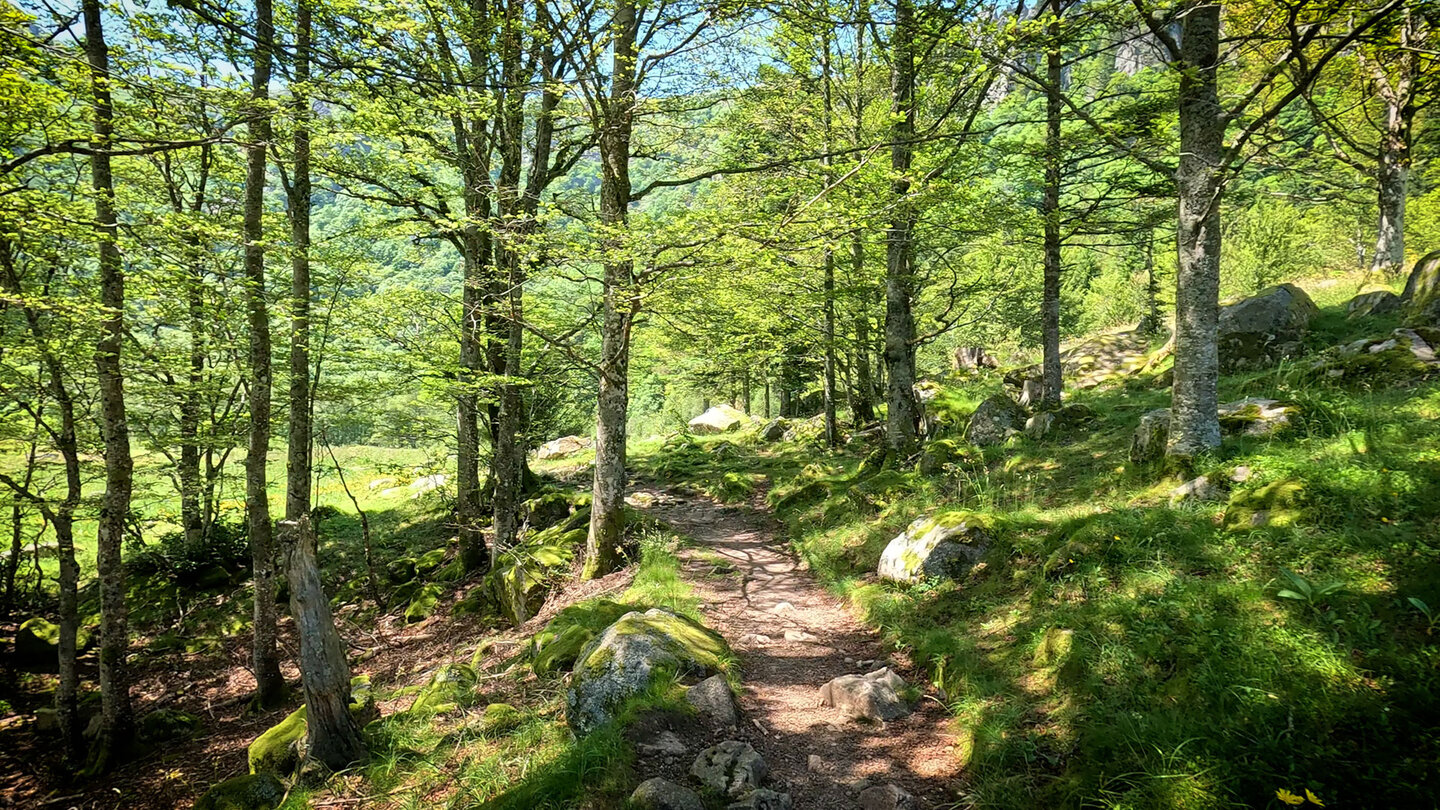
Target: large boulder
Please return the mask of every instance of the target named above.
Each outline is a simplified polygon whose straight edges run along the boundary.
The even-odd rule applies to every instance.
[[[535,450],[535,457],[540,460],[557,460],[571,457],[594,447],[593,439],[574,435],[570,435],[552,440],[541,445]]]
[[[710,408],[700,415],[690,420],[688,424],[690,432],[699,435],[707,435],[727,433],[738,429],[749,421],[749,417],[745,413],[728,405],[722,404]]]
[[[727,740],[702,751],[692,765],[690,774],[703,785],[726,797],[739,798],[752,791],[759,789],[768,773],[768,765],[749,743],[733,740]]]
[[[629,699],[644,692],[658,671],[664,669],[683,676],[707,676],[720,670],[729,650],[720,636],[692,620],[658,608],[643,612],[633,611],[622,616],[583,648],[575,664],[566,696],[568,724],[578,734],[584,734],[610,721]]]
[[[907,686],[903,680],[887,667],[862,675],[851,674],[838,677],[824,684],[820,690],[822,705],[835,708],[845,718],[885,722],[908,715],[910,710],[900,693]]]
[[[1022,407],[1005,394],[997,394],[989,397],[980,404],[972,415],[965,431],[965,438],[976,445],[983,446],[999,444],[1023,430],[1028,415]]]
[[[1217,332],[1219,359],[1222,373],[1264,367],[1279,360],[1299,355],[1303,350],[1303,340],[1310,322],[1318,313],[1318,309],[1308,295],[1298,287],[1287,283],[1271,287],[1255,295],[1221,307]]]
[[[1401,298],[1388,290],[1379,289],[1360,293],[1353,297],[1346,305],[1347,314],[1349,318],[1372,317],[1391,315],[1400,311],[1402,307]]]
[[[244,775],[226,780],[211,787],[194,805],[194,810],[274,810],[283,802],[286,792],[284,784],[271,773]]]
[[[23,668],[58,668],[59,626],[42,617],[34,617],[23,622],[16,630],[14,644],[16,664]]]
[[[1428,326],[1440,326],[1440,249],[1426,255],[1415,263],[1401,296],[1402,311],[1406,324]]]
[[[929,579],[957,579],[964,576],[983,556],[992,540],[974,514],[963,512],[949,512],[917,519],[903,532],[892,539],[883,552],[879,562],[878,573],[881,578],[901,582],[914,583]]]

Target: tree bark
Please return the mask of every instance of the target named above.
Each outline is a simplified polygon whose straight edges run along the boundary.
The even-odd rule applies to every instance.
[[[118,235],[110,154],[114,113],[111,97],[108,54],[99,0],[82,0],[86,50],[93,98],[92,181],[96,219],[94,227],[98,244],[101,305],[104,309],[95,359],[104,443],[105,489],[100,505],[96,559],[100,588],[101,628],[99,675],[103,719],[89,768],[94,773],[104,772],[128,746],[133,729],[128,669],[128,619],[122,543],[130,508],[133,472],[125,402],[121,354],[124,336],[125,278],[123,262],[116,242]]]
[[[872,378],[870,349],[871,341],[869,316],[865,310],[863,295],[854,319],[855,346],[854,350],[855,384],[853,419],[857,426],[875,421],[874,400],[876,387]],[[857,232],[852,241],[852,271],[858,283],[862,283],[864,267],[864,248],[862,236]]]
[[[267,467],[271,430],[272,364],[269,314],[265,294],[265,252],[263,218],[267,150],[272,138],[268,100],[273,54],[273,16],[271,0],[257,0],[249,134],[243,215],[245,298],[249,331],[249,427],[246,462],[246,519],[252,558],[253,595],[251,664],[256,681],[256,703],[271,708],[285,699],[285,683],[279,668],[275,598],[275,570],[276,552],[267,491]]]
[[[287,441],[287,478],[285,519],[294,521],[310,512],[312,491],[312,412],[310,366],[310,314],[311,306],[310,225],[311,203],[309,104],[307,85],[310,79],[310,59],[312,11],[308,0],[297,3],[294,79],[291,88],[295,118],[293,138],[293,175],[289,192],[290,227],[292,244],[291,315],[289,372],[289,421]]]
[[[889,452],[900,460],[913,455],[917,446],[919,410],[914,393],[915,371],[915,326],[912,313],[915,210],[913,203],[906,199],[911,185],[910,170],[912,161],[915,113],[913,100],[915,73],[913,0],[898,0],[896,11],[891,80],[892,110],[891,189],[895,207],[887,234],[886,309],[884,355],[888,383],[887,440]]]
[[[345,646],[335,627],[328,600],[322,587],[316,557],[316,540],[308,514],[293,520],[286,520],[281,525],[285,549],[285,568],[291,595],[290,605],[299,638],[300,666],[305,697],[308,745],[306,757],[321,762],[334,771],[366,758],[366,751],[359,726],[349,709],[351,698],[351,674],[345,655]]]
[[[1198,2],[1182,17],[1179,110],[1181,146],[1177,171],[1178,207],[1175,359],[1171,422],[1167,453],[1178,458],[1191,456],[1219,446],[1217,326],[1221,237],[1220,218],[1225,120],[1218,100],[1217,69],[1219,58],[1220,5]]]
[[[1395,103],[1387,103],[1385,128],[1381,135],[1376,175],[1379,213],[1378,233],[1371,271],[1385,278],[1395,278],[1403,272],[1405,259],[1404,244],[1404,224],[1411,164],[1409,136],[1410,122],[1407,118],[1405,106]]]
[[[630,147],[636,91],[634,84],[637,56],[637,15],[634,0],[618,0],[611,24],[613,59],[610,95],[603,104],[599,147],[601,162],[600,220],[607,255],[604,260],[604,291],[595,464],[584,579],[606,575],[619,566],[623,528],[623,501],[626,484],[626,436],[627,432],[629,337],[640,300],[634,289],[634,267],[625,235],[632,184],[629,175]]]
[[[1062,67],[1059,37],[1060,31],[1061,0],[1049,0],[1050,16],[1047,26],[1046,132],[1044,162],[1043,227],[1044,256],[1042,310],[1043,379],[1042,400],[1047,408],[1059,407],[1063,386],[1060,352],[1060,327],[1061,245],[1060,222],[1061,146],[1061,95]]]

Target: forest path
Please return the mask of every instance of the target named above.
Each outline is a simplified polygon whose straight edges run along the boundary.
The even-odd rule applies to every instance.
[[[759,502],[740,506],[721,505],[701,496],[639,487],[655,499],[646,509],[695,542],[681,552],[683,575],[699,595],[706,623],[726,637],[740,660],[743,689],[740,700],[743,715],[738,737],[752,744],[768,762],[774,787],[791,792],[796,810],[856,807],[860,779],[875,784],[897,783],[931,808],[953,805],[958,799],[959,768],[947,711],[935,700],[923,696],[910,716],[885,724],[865,725],[843,719],[819,703],[819,688],[834,677],[891,666],[910,683],[923,687],[922,679],[884,655],[876,632],[864,626],[796,560],[781,537],[780,526]]]

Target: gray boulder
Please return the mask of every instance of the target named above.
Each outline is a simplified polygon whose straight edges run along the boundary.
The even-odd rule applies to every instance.
[[[541,460],[552,459],[563,459],[577,454],[583,451],[594,447],[593,439],[573,435],[558,438],[540,445],[535,452],[536,458]]]
[[[1352,298],[1346,305],[1347,315],[1352,318],[1390,315],[1400,311],[1402,304],[1400,297],[1389,291],[1381,289],[1361,293]]]
[[[859,798],[859,805],[861,810],[916,810],[917,805],[912,795],[899,786],[892,784],[871,786],[861,792]]]
[[[1291,417],[1298,413],[1298,407],[1277,400],[1253,397],[1222,404],[1216,409],[1222,435],[1230,436],[1241,435],[1258,437],[1271,436],[1292,426]],[[1133,462],[1142,463],[1158,459],[1164,455],[1170,426],[1170,413],[1168,409],[1158,409],[1144,413],[1132,439],[1130,457]]]
[[[1056,421],[1056,417],[1054,413],[1047,411],[1041,411],[1029,417],[1025,424],[1025,434],[1031,438],[1037,440],[1044,438],[1052,429]]]
[[[881,578],[914,584],[927,579],[957,579],[962,577],[982,558],[989,547],[992,538],[982,528],[975,515],[965,512],[948,512],[915,520],[905,531],[893,538],[882,553],[877,572]]]
[[[703,802],[694,791],[659,777],[647,780],[639,785],[631,795],[630,804],[639,810],[704,810]]]
[[[748,415],[728,405],[723,404],[712,407],[700,415],[690,420],[688,424],[690,432],[699,435],[709,435],[727,433],[738,429],[750,420]]]
[[[1440,249],[1426,255],[1417,261],[1413,267],[1401,296],[1402,312],[1407,324],[1422,326],[1440,326]]]
[[[1228,494],[1224,485],[1208,476],[1200,476],[1176,487],[1169,494],[1169,504],[1173,506],[1189,501],[1215,501],[1224,500]]]
[[[691,775],[703,785],[729,798],[740,798],[752,791],[759,789],[768,773],[768,765],[749,743],[732,740],[727,740],[702,751],[693,764],[690,771]]]
[[[611,720],[629,699],[644,692],[660,668],[686,675],[705,676],[718,671],[728,649],[723,639],[712,631],[689,619],[658,608],[643,612],[633,611],[624,615],[583,647],[573,669],[566,695],[567,721],[574,732],[583,735]]]
[[[740,800],[729,804],[726,810],[792,810],[792,801],[789,794],[766,789],[758,789],[747,794]]]
[[[1330,349],[1316,358],[1311,367],[1311,373],[1319,377],[1373,385],[1391,382],[1404,382],[1440,373],[1440,329],[1417,327],[1396,329],[1387,337],[1358,340],[1344,346]]]
[[[788,420],[781,418],[777,418],[766,423],[761,429],[758,436],[764,441],[769,442],[776,442],[783,439],[789,426]]]
[[[1221,307],[1217,332],[1220,365],[1222,373],[1268,366],[1279,360],[1299,355],[1303,350],[1303,340],[1311,319],[1318,314],[1318,309],[1306,293],[1295,285],[1286,283],[1271,287],[1255,295]]]
[[[862,675],[847,675],[838,677],[824,684],[819,691],[823,706],[836,708],[842,717],[883,722],[900,718],[911,712],[899,693],[907,684],[887,667]]]
[[[983,446],[1000,444],[1023,429],[1027,416],[1026,410],[1005,394],[997,394],[989,397],[980,404],[972,415],[965,431],[965,438],[976,445]]]
[[[739,722],[739,711],[737,703],[728,683],[723,675],[714,675],[687,689],[685,699],[701,715],[709,718],[720,727],[736,726]]]
[[[1143,414],[1133,436],[1129,456],[1132,462],[1141,463],[1158,459],[1164,455],[1167,441],[1171,414],[1169,409],[1156,409]]]

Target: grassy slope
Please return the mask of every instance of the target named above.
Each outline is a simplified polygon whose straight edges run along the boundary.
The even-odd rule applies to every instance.
[[[698,455],[680,469],[660,455],[648,462],[708,490],[730,470],[766,468],[779,484],[772,494],[803,557],[893,642],[925,664],[952,707],[972,804],[983,807],[1087,806],[1156,807],[1280,806],[1276,790],[1311,791],[1332,806],[1432,806],[1440,788],[1440,649],[1429,622],[1407,597],[1440,607],[1440,386],[1349,390],[1304,381],[1292,368],[1222,379],[1222,400],[1261,395],[1296,401],[1305,411],[1295,430],[1279,438],[1231,440],[1200,471],[1250,467],[1254,476],[1235,490],[1248,493],[1278,480],[1302,485],[1300,519],[1288,527],[1227,531],[1221,524],[1225,503],[1170,507],[1166,495],[1179,480],[1129,464],[1128,440],[1143,411],[1168,405],[1168,392],[1147,381],[1074,396],[1100,414],[1095,425],[1042,444],[1022,439],[974,455],[934,477],[889,470],[856,487],[857,457],[788,448],[724,459]],[[876,582],[871,575],[884,545],[914,518],[944,506],[979,511],[995,524],[996,540],[983,566],[963,582],[906,589]],[[1325,289],[1315,296],[1325,310],[1311,339],[1317,347],[1389,330],[1390,323],[1348,323],[1338,305],[1344,293]],[[1312,602],[1278,598],[1286,567],[1313,584],[1339,583],[1341,590]],[[989,379],[946,392],[952,402],[972,404],[1001,384]]]

